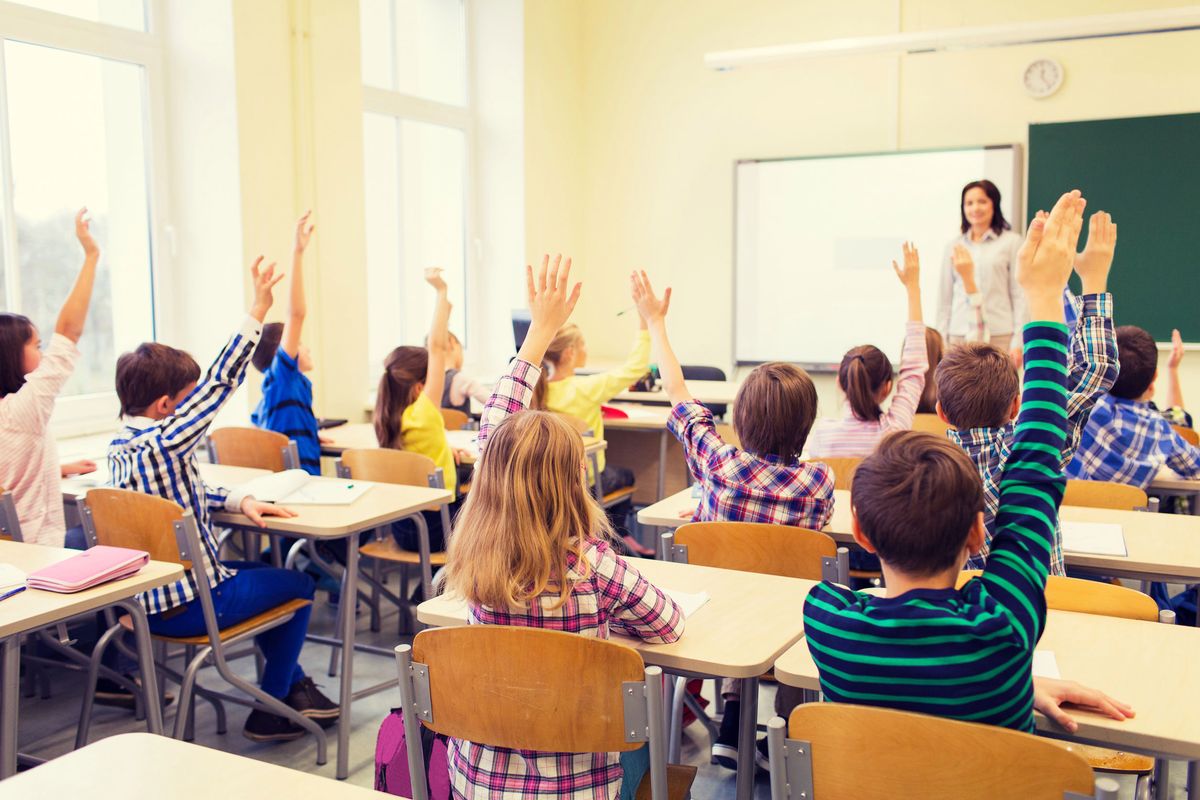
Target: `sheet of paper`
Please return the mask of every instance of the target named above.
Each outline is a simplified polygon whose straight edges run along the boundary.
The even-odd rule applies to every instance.
[[[477,459],[479,457],[478,432],[469,430],[446,430],[447,439],[451,447],[465,450]]]
[[[1036,677],[1055,679],[1062,678],[1057,663],[1055,653],[1049,650],[1035,650],[1032,662],[1032,674]]]
[[[4,593],[14,587],[24,585],[27,577],[26,573],[14,565],[6,563],[0,563],[0,594]]]
[[[280,500],[280,504],[307,505],[349,505],[364,495],[372,486],[346,479],[322,478],[313,477],[303,486]]]
[[[1118,556],[1124,557],[1128,555],[1121,525],[1112,523],[1097,523],[1073,521],[1062,521],[1063,548],[1065,552]]]
[[[683,592],[678,590],[663,588],[663,592],[673,599],[681,608],[684,614],[685,619],[690,617],[710,600],[710,596],[706,591],[702,591],[694,593]]]

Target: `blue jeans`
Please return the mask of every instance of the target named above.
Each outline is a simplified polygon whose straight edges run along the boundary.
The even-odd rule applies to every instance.
[[[213,604],[219,628],[227,628],[292,599],[313,599],[314,584],[311,578],[302,572],[270,567],[261,563],[232,561],[223,563],[237,571],[235,575],[212,589]],[[304,642],[311,610],[310,606],[297,610],[289,621],[258,635],[256,641],[265,658],[261,687],[267,694],[281,699],[286,697],[292,685],[304,677],[298,658]],[[201,602],[198,598],[176,609],[160,614],[150,615],[148,619],[151,632],[158,635],[185,637],[206,634]]]

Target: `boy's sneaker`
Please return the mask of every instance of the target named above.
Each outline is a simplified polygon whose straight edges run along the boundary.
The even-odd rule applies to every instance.
[[[769,751],[767,739],[765,737],[757,741],[756,748],[755,759],[756,763],[759,768],[769,772],[770,767],[769,756]]]
[[[260,709],[254,709],[248,717],[243,730],[243,735],[250,740],[258,742],[292,741],[300,738],[305,735],[306,731],[285,717],[273,714]]]
[[[321,693],[311,678],[307,676],[293,684],[284,702],[289,706],[308,718],[312,719],[325,729],[337,723],[340,707]]]
[[[136,704],[134,694],[122,685],[107,679],[98,679],[95,694],[95,703],[99,705],[123,708],[134,711]],[[175,695],[167,690],[163,695],[163,705],[169,705],[174,701]],[[125,675],[128,679],[141,686],[141,678]]]
[[[724,708],[724,712],[717,740],[713,744],[711,750],[712,759],[719,765],[728,769],[736,770],[738,755],[738,733],[740,710],[740,701],[734,700],[726,700]]]

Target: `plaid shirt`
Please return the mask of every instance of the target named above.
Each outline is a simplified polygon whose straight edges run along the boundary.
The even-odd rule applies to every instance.
[[[1151,403],[1118,398],[1107,394],[1098,401],[1084,430],[1078,452],[1067,468],[1068,477],[1080,479],[1118,482],[1146,488],[1164,465],[1185,478],[1200,478],[1200,450],[1187,442],[1171,428],[1171,422]]]
[[[568,577],[573,591],[560,607],[558,593],[542,594],[525,609],[503,610],[474,605],[469,608],[470,623],[544,628],[606,639],[611,631],[653,643],[669,643],[678,640],[685,626],[682,611],[672,599],[648,582],[604,541],[588,538],[582,556],[567,552]],[[453,794],[459,798],[586,798],[617,797],[624,776],[617,753],[560,753],[491,747],[464,740],[450,739],[448,748]],[[508,416],[526,409],[540,372],[534,365],[514,358],[509,374],[500,379],[481,416],[480,448],[484,451],[487,438]]]
[[[1079,447],[1082,434],[1092,408],[1114,383],[1118,373],[1116,341],[1112,320],[1112,296],[1105,293],[1078,297],[1075,304],[1079,312],[1077,323],[1071,334],[1071,347],[1068,383],[1070,394],[1067,402],[1068,436],[1061,454],[1061,466],[1065,469]],[[948,436],[963,448],[979,470],[983,483],[985,506],[986,541],[980,553],[970,559],[966,568],[983,569],[989,551],[999,504],[999,483],[1011,450],[1013,427],[1011,422],[998,428],[949,429]],[[1065,575],[1061,528],[1057,524],[1050,567],[1052,575]]]
[[[667,427],[684,446],[689,469],[701,487],[701,500],[692,521],[739,521],[780,524],[821,530],[832,515],[834,500],[834,476],[825,464],[751,453],[725,443],[718,434],[710,411],[695,401],[687,401],[674,407]]]
[[[236,511],[245,497],[244,493],[206,486],[198,471],[195,453],[217,414],[242,382],[253,351],[261,334],[261,324],[248,316],[240,329],[227,343],[202,380],[171,416],[159,420],[143,417],[124,417],[120,430],[109,446],[108,459],[112,485],[165,498],[192,512],[198,528],[205,567],[212,587],[233,576],[234,572],[220,562],[210,520],[210,511],[226,509]],[[139,598],[149,614],[161,613],[196,599],[196,587],[192,571],[187,571],[183,580],[145,592]]]

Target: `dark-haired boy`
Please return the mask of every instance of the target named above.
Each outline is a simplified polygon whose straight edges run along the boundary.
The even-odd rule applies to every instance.
[[[936,372],[939,417],[953,427],[947,435],[970,456],[983,482],[985,538],[979,552],[971,557],[969,568],[981,568],[988,554],[999,504],[999,482],[1012,448],[1014,420],[1020,403],[1018,370],[1006,353],[986,344],[968,343],[948,349]],[[1076,301],[1078,321],[1071,331],[1067,403],[1068,433],[1060,452],[1060,470],[1072,459],[1091,408],[1110,388],[1118,375],[1117,346],[1112,323],[1112,296],[1107,291],[1107,278],[1111,267],[1116,240],[1116,227],[1107,213],[1100,211],[1090,217],[1087,248],[1074,259],[1074,270],[1082,279],[1083,293]],[[1060,533],[1056,532],[1051,547],[1050,573],[1056,575],[1065,575]],[[1056,319],[1063,318],[1063,286],[1058,289],[1059,314]],[[1040,213],[1030,229],[1046,224],[1045,215]]]
[[[1032,321],[1023,330],[1026,366],[1019,416],[1002,477],[996,532],[983,574],[957,589],[955,583],[965,562],[984,542],[983,493],[973,462],[954,443],[920,432],[891,433],[857,469],[852,485],[853,531],[857,542],[880,557],[888,592],[881,598],[829,583],[814,586],[804,605],[805,636],[826,698],[833,701],[894,708],[1032,731],[1035,690],[1031,674],[1032,655],[1047,615],[1044,594],[1059,507],[1065,487],[1059,456],[1068,436],[1068,338],[1061,298],[1079,232],[1083,202],[1077,191],[1061,197],[1047,221],[1033,225],[1021,254],[1019,280],[1026,293]],[[1042,693],[1036,707],[1055,707],[1061,699]],[[1128,710],[1099,703],[1107,713],[1122,719]]]

